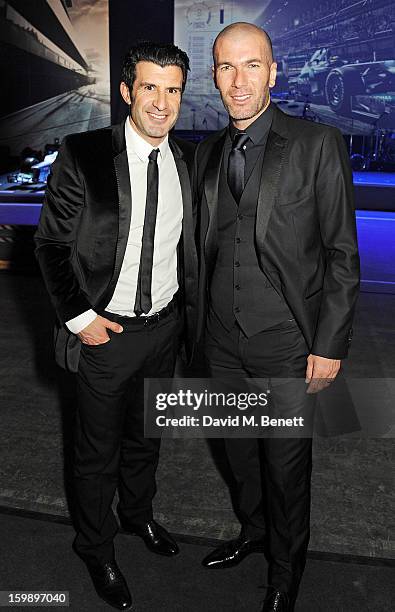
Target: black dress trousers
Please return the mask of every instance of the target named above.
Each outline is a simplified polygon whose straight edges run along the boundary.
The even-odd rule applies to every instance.
[[[177,309],[160,320],[144,325],[143,321],[115,315],[105,312],[104,316],[123,325],[124,331],[119,334],[109,331],[110,341],[104,344],[95,346],[82,345],[77,381],[78,406],[75,427],[74,479],[76,536],[74,547],[77,553],[86,561],[106,563],[114,557],[113,539],[119,527],[112,509],[112,503],[117,486],[119,497],[118,513],[123,523],[130,527],[142,525],[152,519],[152,500],[156,491],[155,474],[159,457],[160,439],[144,438],[144,378],[169,378],[173,377],[182,325]]]
[[[267,533],[270,547],[269,584],[294,596],[297,591],[305,565],[309,535],[310,511],[310,493],[312,441],[311,437],[295,438],[268,437],[259,439],[249,438],[229,438],[224,441],[228,460],[236,482],[238,511],[244,533],[250,538],[259,538]],[[205,352],[211,376],[220,379],[231,377],[232,381],[248,378],[292,379],[296,382],[298,393],[306,391],[304,381],[308,352],[308,348],[299,328],[294,320],[286,321],[250,337],[246,336],[237,324],[228,332],[224,328],[212,310],[208,317],[206,333]],[[295,396],[291,396],[291,409],[295,403]]]

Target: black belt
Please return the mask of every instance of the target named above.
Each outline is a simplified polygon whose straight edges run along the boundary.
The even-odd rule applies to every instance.
[[[177,309],[177,299],[175,295],[167,306],[166,306],[158,312],[151,315],[145,316],[133,317],[125,316],[110,312],[105,310],[100,314],[108,319],[123,325],[133,325],[148,326],[158,322],[168,316],[169,314]]]

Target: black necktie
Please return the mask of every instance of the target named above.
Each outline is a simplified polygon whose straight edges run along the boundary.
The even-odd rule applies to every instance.
[[[228,168],[228,184],[233,195],[238,204],[244,189],[245,175],[245,162],[246,164],[245,151],[246,145],[250,138],[246,133],[236,133],[233,140],[232,149],[229,155]]]
[[[143,234],[136,297],[134,308],[135,315],[139,317],[142,313],[146,314],[151,310],[152,306],[151,288],[155,230],[158,200],[158,170],[157,157],[160,149],[155,149],[150,153],[147,174],[147,190]]]

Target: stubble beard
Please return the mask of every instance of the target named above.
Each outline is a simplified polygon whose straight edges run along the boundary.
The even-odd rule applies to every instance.
[[[233,121],[249,120],[255,118],[253,117],[257,116],[261,109],[258,106],[255,111],[244,111],[244,113],[234,114],[233,115],[229,107],[228,110],[227,108],[230,119]]]
[[[242,109],[238,112],[236,111],[233,113],[230,105],[226,103],[223,98],[223,103],[228,113],[230,118],[233,122],[236,121],[240,121],[249,120],[255,118],[263,109],[266,105],[268,101],[269,97],[269,93],[267,92],[263,99],[258,101],[253,109],[251,108]]]

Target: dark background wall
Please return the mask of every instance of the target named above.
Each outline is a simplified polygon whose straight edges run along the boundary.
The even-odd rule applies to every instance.
[[[7,74],[7,95],[1,96],[0,105],[0,117],[43,101],[43,91],[48,99],[68,91],[76,90],[81,86],[89,84],[89,77],[67,69],[39,56],[17,48],[0,41],[0,74]],[[12,65],[12,71],[7,69]],[[21,93],[21,83],[23,89]]]
[[[120,122],[125,116],[126,108],[119,93],[120,72],[123,58],[130,46],[139,41],[146,40],[154,40],[160,42],[173,42],[174,20],[174,0],[145,0],[141,2],[122,2],[109,0],[110,55],[111,103],[111,119],[112,123]]]

